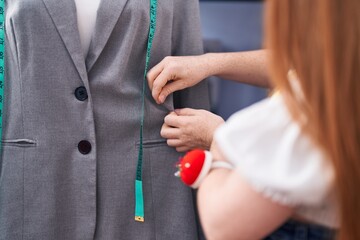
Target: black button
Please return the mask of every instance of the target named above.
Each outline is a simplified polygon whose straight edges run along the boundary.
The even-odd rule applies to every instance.
[[[75,97],[80,101],[85,101],[88,97],[87,91],[85,87],[83,86],[76,88],[75,93]]]
[[[85,155],[90,153],[92,148],[91,143],[89,141],[83,140],[79,142],[78,147],[79,152]]]

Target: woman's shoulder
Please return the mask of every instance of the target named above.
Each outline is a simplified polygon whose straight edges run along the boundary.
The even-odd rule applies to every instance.
[[[290,115],[287,110],[282,97],[279,95],[274,95],[274,96],[267,98],[252,105],[244,109],[237,112],[231,116],[227,122],[228,127],[240,128],[242,124],[243,125],[254,125],[260,123],[266,123],[265,127],[271,128],[276,127],[284,127],[289,124],[293,122]],[[241,125],[237,123],[241,120]]]
[[[278,146],[286,137],[287,143],[290,137],[293,141],[302,137],[301,129],[292,119],[286,108],[281,96],[277,95],[271,98],[267,98],[249,107],[235,113],[216,131],[215,136],[216,140],[220,142],[230,142],[223,148],[235,148],[245,153],[249,153],[256,149],[259,154],[269,150],[273,151],[274,148],[269,149],[269,146]],[[230,160],[234,160],[234,164],[238,163],[234,156],[231,156]],[[260,147],[262,147],[259,153]]]
[[[270,196],[275,200],[285,204],[294,205],[304,203],[311,204],[315,204],[319,202],[324,198],[332,184],[333,178],[333,170],[326,158],[325,154],[317,147],[309,137],[302,132],[301,128],[292,118],[281,96],[276,96],[264,100],[250,107],[235,114],[229,119],[227,123],[220,127],[215,134],[216,141],[225,157],[235,165],[240,173],[256,188],[262,192]]]

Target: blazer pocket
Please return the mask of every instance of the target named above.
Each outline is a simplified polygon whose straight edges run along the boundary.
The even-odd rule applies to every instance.
[[[36,145],[36,141],[31,139],[4,139],[3,141],[2,139],[2,144],[5,148],[5,146],[20,147],[26,148],[27,147],[35,147]]]
[[[166,139],[156,139],[152,140],[143,140],[143,148],[150,148],[162,146],[167,146],[167,142]],[[136,144],[137,147],[140,146],[140,142],[138,141]]]

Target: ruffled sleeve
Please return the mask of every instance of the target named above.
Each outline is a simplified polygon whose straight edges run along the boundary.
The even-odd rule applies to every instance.
[[[303,134],[298,124],[293,121],[284,104],[281,97],[277,96],[263,101],[235,114],[222,126],[215,132],[215,139],[224,156],[236,166],[236,169],[255,190],[260,192],[274,201],[290,206],[295,206],[308,205],[313,206],[321,204],[328,194],[333,184],[334,174],[333,168],[322,152],[313,143],[310,138]]]

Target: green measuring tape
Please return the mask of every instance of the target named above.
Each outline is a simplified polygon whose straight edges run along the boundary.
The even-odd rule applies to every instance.
[[[5,0],[0,0],[0,141],[2,140],[2,136],[3,130],[2,132],[3,126],[2,128],[3,118],[3,110],[4,94],[4,90],[5,70]],[[1,141],[0,143],[0,152],[1,150]]]
[[[150,62],[151,52],[153,40],[155,33],[156,29],[157,11],[157,0],[150,0],[150,22],[148,40],[147,46],[146,61],[143,81],[142,98],[141,122],[140,125],[140,143],[139,147],[137,168],[136,172],[135,189],[135,221],[144,222],[144,202],[143,191],[142,176],[143,154],[143,132],[144,126],[145,104],[145,97],[146,77],[148,70]]]

